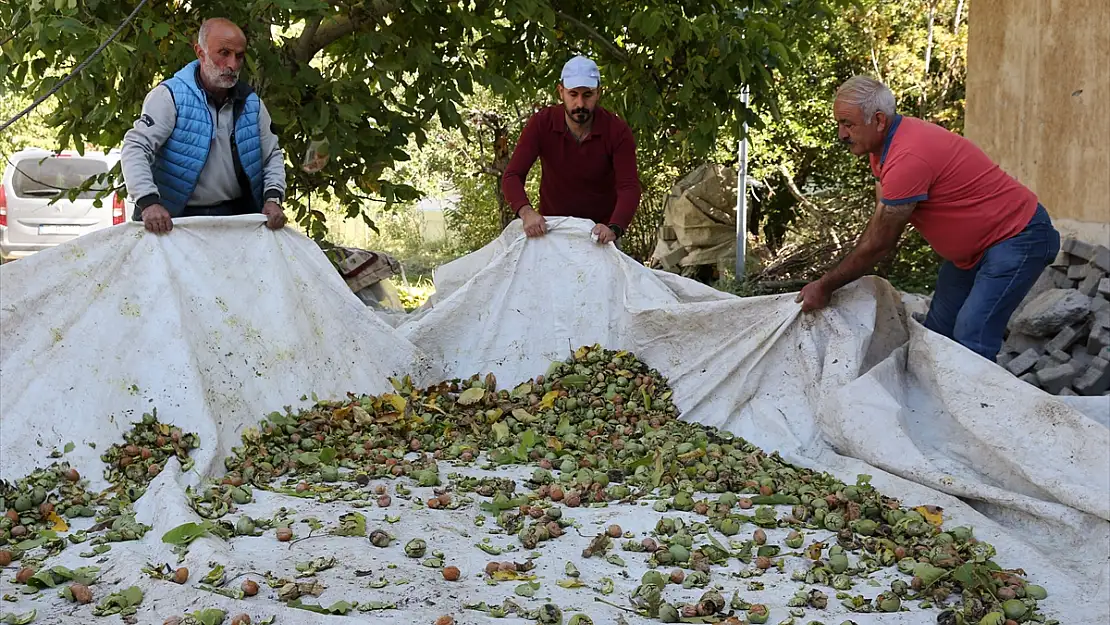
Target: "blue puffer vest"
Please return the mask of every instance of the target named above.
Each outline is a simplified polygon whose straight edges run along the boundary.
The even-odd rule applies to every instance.
[[[214,131],[214,123],[207,102],[207,97],[197,79],[199,61],[193,61],[163,83],[172,93],[176,108],[176,121],[174,130],[155,158],[154,179],[159,191],[160,202],[174,218],[181,216],[195,188],[208,156]],[[263,188],[263,168],[259,124],[260,100],[249,86],[240,81],[229,94],[234,106],[234,132],[232,136],[232,150],[238,179],[247,185],[256,210],[261,212]]]

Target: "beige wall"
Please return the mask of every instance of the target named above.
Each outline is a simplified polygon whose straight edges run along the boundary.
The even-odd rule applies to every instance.
[[[1008,172],[1033,189],[1065,234],[1101,243],[1110,243],[1110,0],[975,0],[970,3],[967,91],[965,135],[985,150]]]

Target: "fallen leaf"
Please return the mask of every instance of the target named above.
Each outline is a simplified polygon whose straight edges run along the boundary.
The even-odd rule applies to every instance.
[[[461,393],[457,401],[461,405],[471,405],[479,402],[484,398],[486,391],[482,388],[470,388]]]
[[[914,507],[914,510],[923,516],[927,522],[934,526],[938,527],[942,525],[943,521],[943,508],[937,506],[927,505]]]
[[[51,528],[53,531],[64,532],[68,531],[69,527],[65,520],[58,515],[56,511],[51,511],[47,518],[47,521],[53,524]]]

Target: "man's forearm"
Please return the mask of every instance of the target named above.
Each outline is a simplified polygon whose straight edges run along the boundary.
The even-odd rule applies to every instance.
[[[125,136],[121,151],[121,169],[129,197],[135,200],[149,196],[158,194],[158,188],[154,181],[153,168],[154,156],[143,141],[139,140],[132,134],[135,130],[130,130]]]
[[[854,249],[835,267],[827,272],[820,280],[826,284],[830,290],[835,290],[868,274],[876,264],[890,253],[893,248],[881,245],[865,240]]]
[[[820,279],[830,290],[835,290],[864,276],[881,260],[893,251],[917,203],[889,206],[880,202],[877,206],[876,211],[857,245],[838,265],[828,272]]]
[[[272,123],[272,119],[265,104],[261,102],[259,119],[260,145],[265,157],[263,172],[263,180],[264,198],[281,200],[286,196],[286,177],[284,155],[280,147],[278,138]]]

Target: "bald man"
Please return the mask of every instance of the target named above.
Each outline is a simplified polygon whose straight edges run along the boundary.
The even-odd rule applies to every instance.
[[[160,234],[170,232],[177,217],[216,216],[263,213],[271,230],[283,227],[287,221],[281,206],[286,188],[283,156],[268,111],[251,87],[238,79],[246,53],[246,37],[240,28],[222,17],[204,21],[194,46],[197,59],[154,88],[145,98],[141,115],[125,136],[122,149],[122,169],[129,196],[135,199],[134,221],[142,221],[147,231]]]

